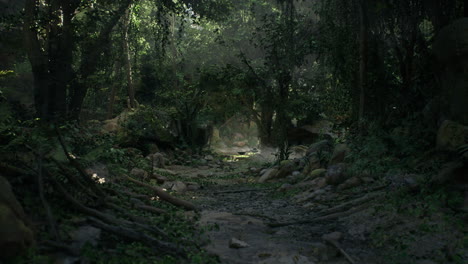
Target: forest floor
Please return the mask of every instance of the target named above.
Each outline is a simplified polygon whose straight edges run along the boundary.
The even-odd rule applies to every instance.
[[[359,263],[414,263],[421,264],[444,263],[468,263],[468,250],[456,243],[466,238],[466,226],[454,224],[457,220],[442,214],[425,215],[425,212],[418,212],[418,206],[404,200],[399,201],[411,209],[406,213],[405,209],[394,210],[391,199],[377,182],[347,191],[338,192],[329,186],[322,189],[324,194],[320,201],[305,203],[297,202],[304,188],[281,190],[285,180],[262,184],[258,183],[258,170],[248,159],[235,162],[212,166],[170,166],[169,169],[176,173],[178,180],[189,182],[197,182],[201,189],[185,193],[186,198],[191,200],[202,208],[199,223],[200,227],[210,227],[206,234],[210,241],[205,247],[207,251],[219,257],[221,263],[235,264],[239,263],[307,263],[324,264]],[[414,197],[414,201],[420,202],[418,197]]]

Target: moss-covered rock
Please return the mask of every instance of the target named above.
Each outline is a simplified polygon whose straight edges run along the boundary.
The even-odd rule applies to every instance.
[[[0,259],[8,259],[24,252],[27,248],[31,246],[33,242],[33,233],[25,224],[25,215],[23,209],[12,192],[11,187],[7,180],[3,177],[0,176]]]

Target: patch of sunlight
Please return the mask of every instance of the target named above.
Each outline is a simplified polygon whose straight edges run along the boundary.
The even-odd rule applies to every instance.
[[[106,181],[106,179],[101,177],[99,177],[97,173],[93,173],[92,178],[96,180],[99,184],[104,184]]]

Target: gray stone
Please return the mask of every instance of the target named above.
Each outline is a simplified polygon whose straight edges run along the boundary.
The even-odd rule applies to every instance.
[[[346,168],[346,164],[342,163],[340,163],[328,167],[328,169],[326,175],[326,180],[327,184],[333,185],[337,185],[345,181],[346,179],[346,173],[345,175]]]
[[[271,169],[267,169],[257,182],[262,183],[274,178],[275,178],[278,172],[278,169],[276,168],[269,168]]]
[[[239,249],[249,247],[249,245],[245,242],[235,238],[231,238],[231,240],[229,242],[229,247],[232,248]]]
[[[7,258],[16,256],[22,253],[33,244],[33,234],[30,228],[26,226],[27,220],[23,209],[13,193],[10,185],[6,178],[0,176],[0,251],[1,252],[0,258]]]

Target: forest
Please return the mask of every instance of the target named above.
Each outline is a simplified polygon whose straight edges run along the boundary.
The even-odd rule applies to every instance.
[[[117,263],[192,264],[468,264],[468,0],[52,0],[0,0],[0,263],[65,264]]]

